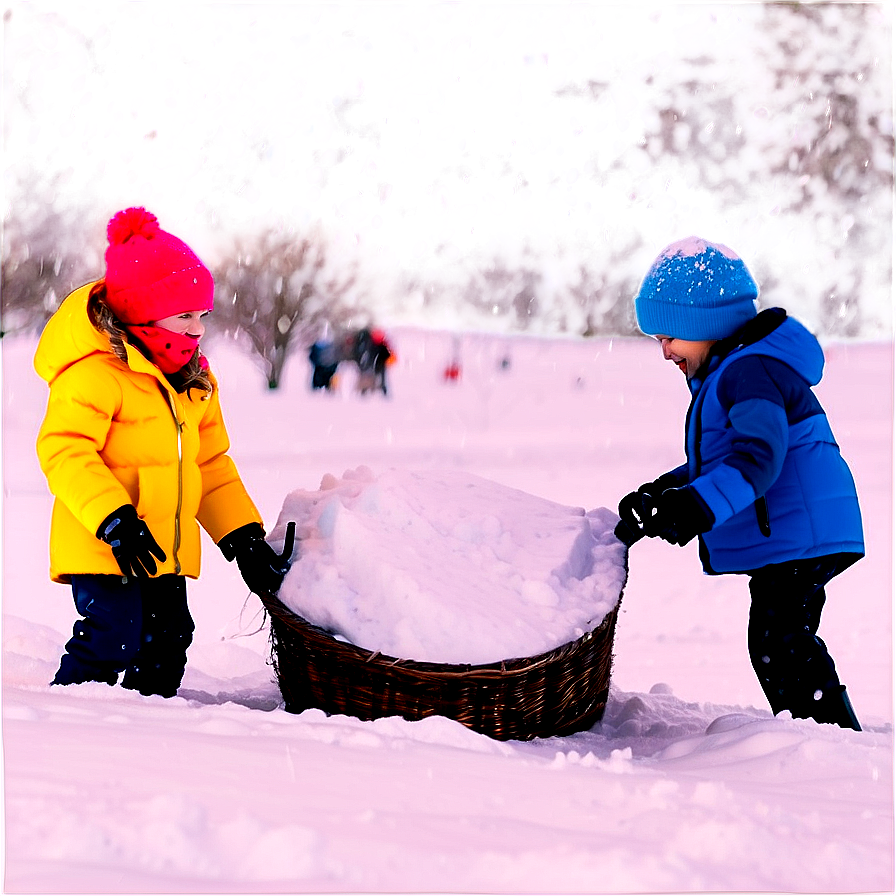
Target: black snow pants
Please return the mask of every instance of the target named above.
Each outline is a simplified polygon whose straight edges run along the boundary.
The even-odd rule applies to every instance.
[[[164,575],[154,578],[129,578],[125,581],[115,575],[73,575],[71,583],[75,606],[81,617],[76,622],[52,684],[70,684],[94,681],[116,684],[120,673],[124,672],[122,686],[149,695],[174,696],[182,680],[186,663],[186,651],[192,641],[194,623],[187,605],[186,581],[182,576]]]
[[[857,555],[840,554],[767,566],[753,573],[750,580],[751,603],[748,630],[748,649],[753,667],[774,714],[788,709],[795,718],[813,718],[820,722],[844,723],[844,703],[848,703],[834,664],[825,644],[817,634],[826,597],[825,585],[857,559]]]

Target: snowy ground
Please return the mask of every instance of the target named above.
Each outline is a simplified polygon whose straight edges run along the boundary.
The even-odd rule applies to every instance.
[[[361,721],[309,711],[297,717],[279,709],[259,604],[209,543],[202,578],[190,588],[197,631],[182,691],[168,702],[101,685],[48,688],[73,619],[69,592],[47,580],[46,535],[51,504],[32,449],[46,394],[30,367],[33,342],[3,340],[3,721],[7,892],[411,892],[880,891],[894,887],[893,848],[891,613],[893,346],[888,342],[827,346],[828,370],[819,392],[859,485],[870,555],[832,584],[821,628],[866,730],[855,732],[770,715],[746,655],[747,580],[702,576],[693,543],[682,551],[654,541],[634,545],[616,638],[613,688],[604,721],[587,733],[526,743],[493,741],[446,719]],[[288,369],[285,389],[271,395],[249,360],[222,343],[207,348],[220,378],[237,462],[269,525],[275,524],[286,495],[356,468],[465,471],[570,507],[614,507],[622,493],[679,462],[687,393],[680,375],[647,340],[574,342],[470,336],[461,339],[462,380],[449,385],[440,378],[453,346],[448,335],[398,331],[391,398],[354,396],[349,375],[337,395],[311,394],[301,358]]]

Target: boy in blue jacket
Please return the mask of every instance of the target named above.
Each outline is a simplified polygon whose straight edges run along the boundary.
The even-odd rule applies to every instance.
[[[685,424],[686,463],[625,496],[620,502],[617,535],[629,545],[645,534],[682,546],[698,536],[704,571],[710,574],[741,573],[750,576],[751,605],[748,628],[748,649],[753,667],[774,713],[789,710],[792,716],[862,730],[823,641],[817,635],[827,582],[864,555],[862,523],[855,485],[812,387],[820,381],[825,358],[816,338],[779,307],[757,312],[758,287],[741,259],[727,247],[694,237],[671,244],[656,258],[634,301],[639,328],[659,341],[665,358],[683,370],[692,397]]]

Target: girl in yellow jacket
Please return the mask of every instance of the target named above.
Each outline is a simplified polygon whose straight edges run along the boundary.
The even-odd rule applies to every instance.
[[[197,345],[205,330],[201,319],[214,307],[212,274],[185,243],[161,229],[155,216],[138,207],[117,213],[108,224],[105,278],[73,291],[46,325],[35,356],[35,368],[51,387],[47,410],[37,441],[37,454],[54,498],[50,541],[50,578],[70,585],[79,616],[52,684],[98,681],[115,684],[123,671],[122,685],[145,694],[175,695],[182,679],[194,626],[187,604],[186,577],[197,578],[200,567],[200,524],[230,560],[236,559],[245,582],[254,591],[277,591],[288,567],[292,549],[292,530],[280,556],[266,543],[260,517],[228,453],[229,441],[221,413],[217,383]]]

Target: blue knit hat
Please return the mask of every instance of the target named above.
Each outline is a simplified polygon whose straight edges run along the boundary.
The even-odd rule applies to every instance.
[[[667,336],[692,341],[724,339],[756,315],[759,290],[743,261],[726,246],[694,237],[690,237],[671,244],[655,260],[643,282],[635,299],[635,309],[639,328],[646,334]]]

